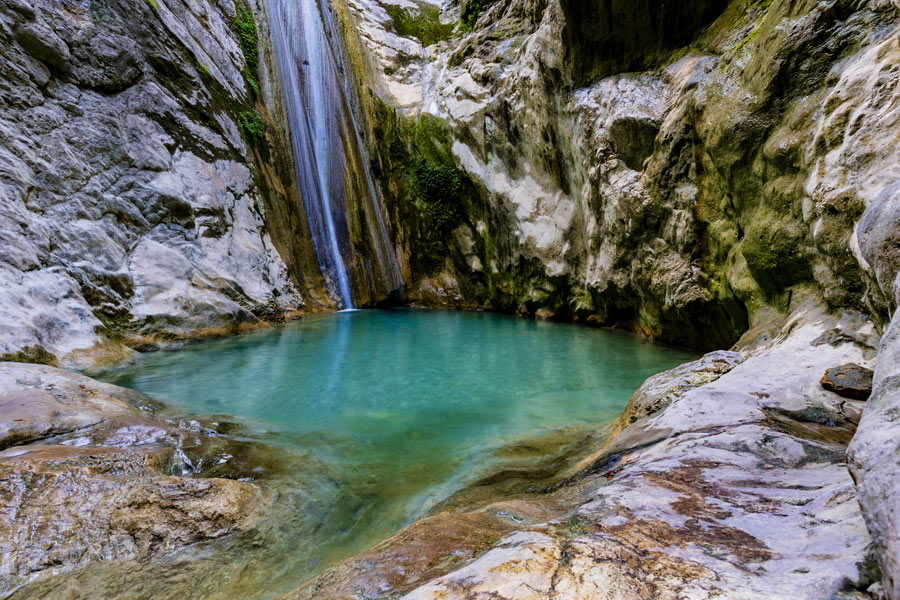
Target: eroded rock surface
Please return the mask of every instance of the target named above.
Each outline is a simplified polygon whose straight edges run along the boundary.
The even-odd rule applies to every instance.
[[[278,200],[261,187],[251,143],[258,142],[239,127],[239,115],[256,115],[253,97],[242,73],[247,67],[231,25],[236,10],[233,3],[128,0],[123,2],[15,2],[0,4],[0,47],[2,51],[0,109],[0,354],[8,361],[41,355],[43,362],[86,365],[120,359],[127,353],[120,341],[140,350],[193,335],[225,333],[279,319],[305,306],[265,226],[264,208]]]
[[[448,2],[437,15],[433,3],[396,3],[383,0],[344,0],[351,18],[347,43],[361,54],[358,80],[376,96],[368,108],[379,171],[408,259],[406,275],[413,295],[424,304],[477,306],[625,326],[653,336],[708,350],[729,348],[767,305],[783,311],[793,286],[814,283],[831,308],[866,309],[868,269],[854,257],[852,232],[867,206],[898,178],[896,85],[898,6],[885,0],[861,1],[685,2],[655,11],[645,2]],[[864,223],[866,245],[888,240],[873,217]],[[471,4],[472,25],[452,32],[452,25]],[[448,195],[429,194],[428,182],[444,180]],[[447,23],[443,37],[421,35]]]
[[[886,190],[866,211],[857,229],[861,257],[870,266],[880,292],[895,315],[883,336],[874,375],[872,392],[859,426],[859,431],[850,447],[851,469],[857,482],[861,503],[875,543],[879,550],[879,560],[885,576],[884,588],[890,598],[900,598],[900,511],[896,500],[900,491],[900,310],[900,265],[897,242],[900,238],[900,196],[896,185]]]
[[[239,461],[224,461],[238,455],[234,442],[207,428],[157,418],[150,414],[156,403],[141,394],[48,366],[1,363],[0,368],[0,484],[0,594],[6,596],[22,586],[60,576],[94,563],[146,561],[193,545],[253,528],[268,497],[246,477],[257,464],[242,470]]]

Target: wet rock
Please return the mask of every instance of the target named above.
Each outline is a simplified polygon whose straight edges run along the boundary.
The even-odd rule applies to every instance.
[[[649,378],[634,394],[619,421],[628,425],[642,418],[663,410],[690,390],[714,381],[744,361],[743,357],[739,352],[717,351],[705,355],[700,360],[688,363]]]
[[[60,5],[43,1],[7,3],[0,6],[1,79],[6,83],[0,96],[0,125],[3,201],[0,205],[0,341],[0,356],[16,357],[28,348],[41,347],[61,366],[103,366],[128,356],[127,344],[143,347],[265,326],[258,314],[275,314],[278,320],[305,307],[287,266],[267,231],[261,207],[284,198],[255,184],[253,172],[273,173],[273,165],[258,166],[237,125],[238,113],[255,109],[242,72],[246,68],[226,11],[213,2],[127,0]],[[178,298],[156,292],[171,283],[169,268],[179,275]],[[171,320],[165,331],[146,326],[148,321]],[[154,244],[164,245],[170,256],[144,250]],[[279,243],[279,249],[289,255],[291,244]],[[267,153],[277,161],[276,148]]]
[[[848,450],[851,471],[857,483],[860,502],[878,554],[878,561],[884,577],[883,585],[886,598],[900,598],[900,516],[896,509],[897,498],[900,493],[900,316],[895,316],[883,337],[873,381],[872,394],[866,404],[857,432]]]
[[[847,364],[827,370],[821,381],[822,387],[843,397],[862,400],[868,399],[872,392],[873,370],[854,364]]]
[[[264,504],[265,495],[255,484],[236,480],[272,474],[249,443],[233,441],[198,423],[173,422],[152,415],[159,405],[142,394],[48,366],[0,362],[0,554],[0,595],[102,561],[145,561],[195,544],[252,529]],[[203,477],[209,474],[226,475],[230,479]]]
[[[137,410],[125,400],[140,400],[140,395],[114,386],[101,384],[89,378],[43,365],[26,365],[14,363],[0,363],[0,448],[7,448],[17,444],[26,443],[96,425],[112,417],[137,415]]]
[[[7,593],[22,584],[69,571],[99,560],[145,560],[198,542],[221,537],[246,528],[252,523],[254,510],[260,502],[259,490],[250,484],[222,479],[192,479],[162,475],[164,452],[58,446],[22,446],[0,452],[0,476],[4,490],[0,498],[0,556],[8,567],[0,576],[0,593]]]

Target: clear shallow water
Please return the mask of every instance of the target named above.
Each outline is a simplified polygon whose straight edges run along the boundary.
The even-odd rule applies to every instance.
[[[278,534],[286,555],[269,578],[273,592],[296,586],[334,562],[365,549],[417,517],[483,471],[497,448],[508,442],[565,427],[606,424],[620,414],[631,394],[648,376],[695,358],[691,352],[654,344],[628,334],[573,325],[529,320],[496,314],[399,309],[384,311],[358,311],[308,318],[270,332],[245,335],[145,356],[132,367],[109,375],[106,380],[151,394],[169,405],[191,413],[228,414],[257,432],[265,432],[305,457],[306,472],[296,474],[302,497],[286,500],[299,515]]]

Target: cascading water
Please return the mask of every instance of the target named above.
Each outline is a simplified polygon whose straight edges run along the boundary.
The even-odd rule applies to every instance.
[[[404,285],[393,251],[390,246],[377,192],[368,169],[368,164],[339,73],[340,53],[335,54],[326,33],[335,31],[327,1],[307,0],[266,0],[273,49],[278,61],[293,147],[298,183],[312,234],[317,259],[330,294],[341,308],[353,308],[353,297],[347,265],[353,251],[349,236],[347,215],[351,200],[363,207],[367,231],[386,298],[402,290]],[[348,183],[355,176],[365,182],[358,193],[364,197],[352,199],[348,196]],[[371,280],[374,276],[370,273],[364,279]]]

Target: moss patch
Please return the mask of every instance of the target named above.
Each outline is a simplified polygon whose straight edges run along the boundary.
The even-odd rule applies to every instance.
[[[378,142],[375,155],[379,158],[372,163],[373,174],[381,181],[386,199],[395,215],[394,222],[403,222],[410,233],[409,242],[414,271],[423,275],[434,273],[444,264],[449,255],[451,232],[466,221],[470,206],[477,195],[474,186],[465,173],[457,168],[451,149],[451,134],[445,122],[431,115],[421,115],[415,119],[404,118],[383,103],[376,103],[376,127],[374,139]]]
[[[232,22],[232,27],[235,32],[247,66],[243,74],[248,85],[255,95],[259,94],[258,77],[258,35],[252,10],[240,2],[235,5],[236,14]]]
[[[265,140],[265,127],[258,113],[254,111],[243,111],[238,114],[238,123],[241,130],[248,138],[258,140]]]
[[[798,227],[791,222],[781,223],[758,219],[749,229],[741,245],[741,249],[749,270],[754,278],[767,293],[776,294],[793,284],[808,280],[811,276],[810,268],[803,241],[803,236]]]
[[[0,356],[0,362],[12,362],[36,364],[42,364],[52,366],[58,366],[58,362],[56,356],[47,351],[43,346],[36,345],[25,347],[18,351],[13,353],[5,353]]]
[[[480,15],[482,9],[481,0],[465,0],[461,9],[461,28],[466,31],[473,31]]]
[[[436,6],[425,3],[419,5],[417,14],[410,10],[394,5],[387,5],[385,8],[393,21],[395,31],[399,36],[416,38],[426,47],[443,40],[447,39],[452,35],[454,27],[452,24],[443,24],[440,20],[440,9]]]

